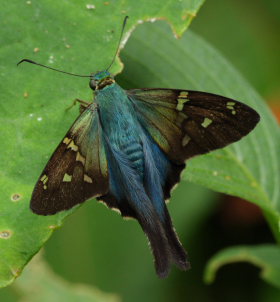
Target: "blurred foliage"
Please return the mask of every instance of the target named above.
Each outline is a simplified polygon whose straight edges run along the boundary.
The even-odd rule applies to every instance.
[[[280,290],[280,248],[275,245],[268,245],[263,244],[258,246],[238,246],[231,248],[225,249],[217,253],[209,262],[206,268],[205,275],[205,280],[207,283],[211,283],[214,281],[215,275],[218,269],[223,265],[231,263],[238,262],[247,261],[261,268],[260,276],[266,281],[279,288]]]
[[[279,61],[280,45],[279,31],[280,23],[280,5],[278,0],[249,0],[245,1],[241,0],[229,0],[225,1],[215,0],[206,1],[199,13],[198,18],[195,18],[192,24],[191,29],[207,40],[213,46],[223,53],[226,58],[233,64],[267,101],[276,101],[280,102],[280,91],[279,87],[280,77],[280,59]]]
[[[233,265],[222,268],[215,283],[209,287],[202,283],[202,276],[206,261],[217,251],[223,247],[238,244],[255,244],[274,241],[261,216],[253,223],[240,225],[238,221],[230,224],[230,219],[224,221],[225,213],[224,204],[229,202],[227,198],[221,204],[221,198],[217,194],[195,185],[186,183],[179,186],[174,193],[169,208],[178,232],[191,257],[193,269],[187,273],[180,272],[174,269],[168,280],[159,280],[155,275],[152,264],[152,259],[142,232],[135,221],[123,221],[119,216],[94,202],[89,202],[68,218],[63,228],[55,232],[46,246],[46,257],[54,271],[69,281],[90,284],[104,291],[118,294],[123,301],[183,301],[192,296],[192,301],[276,301],[280,296],[279,291],[258,280],[256,269],[248,265]],[[226,55],[242,72],[263,96],[267,99],[278,97],[279,69],[276,51],[279,47],[276,32],[278,3],[272,0],[269,4],[262,0],[244,2],[231,0],[225,1],[212,0],[207,2],[192,27],[194,31],[204,37]],[[60,115],[61,123],[48,128],[52,136],[59,139],[63,136],[76,113],[74,109],[69,115],[63,114],[68,102],[76,97],[88,99],[92,96],[76,78],[64,80],[58,75],[53,75],[33,67],[27,67],[29,72],[17,71],[22,89],[9,92],[10,100],[18,104],[19,95],[33,90],[28,102],[32,113],[46,114],[46,107],[41,99],[42,91],[46,90],[50,109]],[[95,28],[95,35],[89,23],[83,27],[69,27],[75,34],[72,43],[79,41],[80,47],[70,44],[72,53],[67,55],[67,41],[59,48],[59,39],[64,35],[56,29],[49,35],[39,38],[46,43],[43,48],[51,50],[44,59],[49,59],[52,54],[56,54],[55,62],[69,71],[85,73],[99,68],[108,60],[107,51],[113,53],[117,32],[112,36],[109,43],[98,36],[100,27]],[[169,49],[157,69],[152,71],[148,64],[153,63],[150,57],[151,45],[143,56],[146,61],[140,62],[131,59],[129,43],[121,55],[125,65],[124,71],[117,79],[119,83],[128,88],[132,85],[141,86],[173,85],[176,80],[168,63],[172,53]],[[56,139],[43,138],[39,147],[29,138],[31,160],[26,167],[22,156],[20,165],[22,174],[27,175],[29,179],[21,186],[22,190],[30,190],[43,163],[57,143]],[[14,34],[19,42],[13,44],[14,50],[20,57],[31,54],[29,41],[21,42],[22,29],[16,33],[19,20],[15,19],[9,31]],[[5,133],[5,137],[12,135],[18,116],[23,122],[24,116],[18,107],[8,102],[7,119],[0,120],[14,126]],[[23,294],[18,292],[17,282],[11,287],[0,291],[0,301],[19,301]],[[36,228],[33,218],[28,217],[25,228],[29,237]],[[35,120],[29,131],[36,131],[37,135],[48,132]],[[203,90],[209,85],[206,78],[195,82],[193,88]],[[107,28],[107,20],[112,21],[110,26],[114,29],[120,17],[113,19],[102,19],[103,26]],[[9,51],[4,49],[3,55],[10,66],[14,63],[14,57],[9,56]],[[13,218],[15,226],[22,215],[21,211],[16,218],[3,212],[6,221]],[[10,81],[14,77],[15,70],[11,69],[8,73],[0,74]],[[129,41],[131,47],[138,48],[136,32]],[[101,43],[107,46],[103,58],[96,59],[96,53],[101,53],[104,48]],[[59,8],[60,20],[63,25],[63,1]],[[54,88],[50,82],[63,83],[64,87]],[[91,34],[98,39],[98,43],[88,42]],[[17,135],[17,141],[24,143],[27,138]],[[77,10],[73,11],[73,18],[83,17],[84,12],[77,16]],[[40,51],[34,54],[36,58],[47,52]],[[13,116],[8,118],[9,108],[13,108]],[[147,31],[153,30],[155,24],[149,24]],[[16,154],[8,162],[15,163]],[[35,151],[43,157],[36,159]],[[153,44],[159,43],[161,39],[154,39]],[[66,61],[71,64],[71,68],[67,69]],[[129,14],[134,15],[135,10],[131,9]],[[31,26],[26,32],[34,32]],[[35,76],[38,81],[33,88]],[[47,11],[51,12],[55,8],[50,7]],[[245,81],[244,90],[249,86]],[[75,53],[75,49],[79,49],[80,54]],[[172,38],[169,30],[168,39]],[[3,90],[6,84],[2,82]],[[192,88],[189,83],[187,88]]]
[[[42,260],[40,256],[36,255],[34,258],[18,279],[15,285],[16,290],[21,297],[20,302],[58,302],[62,301],[73,302],[77,302],[81,301],[86,302],[117,302],[121,301],[118,296],[110,294],[105,294],[94,288],[94,287],[81,284],[72,284],[64,280],[53,273],[46,263]]]

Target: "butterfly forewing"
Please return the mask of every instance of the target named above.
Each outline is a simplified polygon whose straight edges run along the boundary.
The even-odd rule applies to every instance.
[[[256,111],[244,104],[228,98],[213,94],[201,92],[183,90],[167,89],[135,89],[127,91],[131,101],[134,102],[136,109],[139,113],[139,118],[142,124],[153,138],[174,163],[182,163],[187,159],[197,155],[206,153],[223,147],[240,139],[251,131],[259,121],[259,116]]]
[[[108,192],[108,176],[107,163],[104,146],[101,134],[102,129],[99,120],[97,108],[92,103],[78,118],[74,123],[66,135],[53,154],[39,178],[34,190],[31,201],[31,208],[36,214],[48,215],[56,213],[60,211],[68,209],[92,197],[103,195]]]

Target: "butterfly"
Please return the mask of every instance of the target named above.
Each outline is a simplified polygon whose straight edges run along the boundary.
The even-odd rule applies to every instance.
[[[90,87],[94,92],[95,97],[92,103],[81,105],[81,113],[66,134],[51,157],[36,183],[32,196],[30,205],[33,212],[40,215],[52,215],[71,208],[93,198],[104,202],[109,208],[118,209],[123,217],[134,217],[140,224],[150,243],[158,276],[164,279],[168,274],[172,263],[184,270],[190,269],[190,265],[187,254],[179,240],[171,220],[165,201],[169,199],[172,188],[179,182],[181,173],[185,167],[185,161],[195,156],[221,148],[239,140],[253,130],[260,118],[257,112],[245,104],[229,98],[209,93],[181,89],[151,88],[124,90],[117,83],[108,69],[90,75]],[[24,61],[49,68],[54,69],[24,58],[20,63]]]

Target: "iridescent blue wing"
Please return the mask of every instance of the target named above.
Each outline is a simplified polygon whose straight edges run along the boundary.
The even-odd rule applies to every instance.
[[[229,144],[237,141],[250,132],[256,125],[260,118],[257,112],[248,106],[237,101],[217,95],[208,93],[184,90],[168,89],[135,89],[127,91],[128,96],[135,105],[136,110],[139,112],[139,119],[144,127],[161,148],[174,163],[181,164],[187,159],[197,155],[206,153],[216,149],[223,148]]]
[[[106,194],[108,190],[108,173],[107,162],[104,145],[102,138],[102,130],[99,119],[98,111],[95,104],[90,104],[83,112],[74,123],[51,157],[40,177],[34,189],[30,205],[33,212],[43,215],[49,215],[54,214],[60,211],[69,209],[74,206],[83,202],[88,199]]]

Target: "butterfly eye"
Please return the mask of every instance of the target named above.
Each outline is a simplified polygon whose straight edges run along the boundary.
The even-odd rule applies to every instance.
[[[89,83],[90,88],[93,90],[97,89],[96,88],[96,81],[92,79],[91,79]]]

